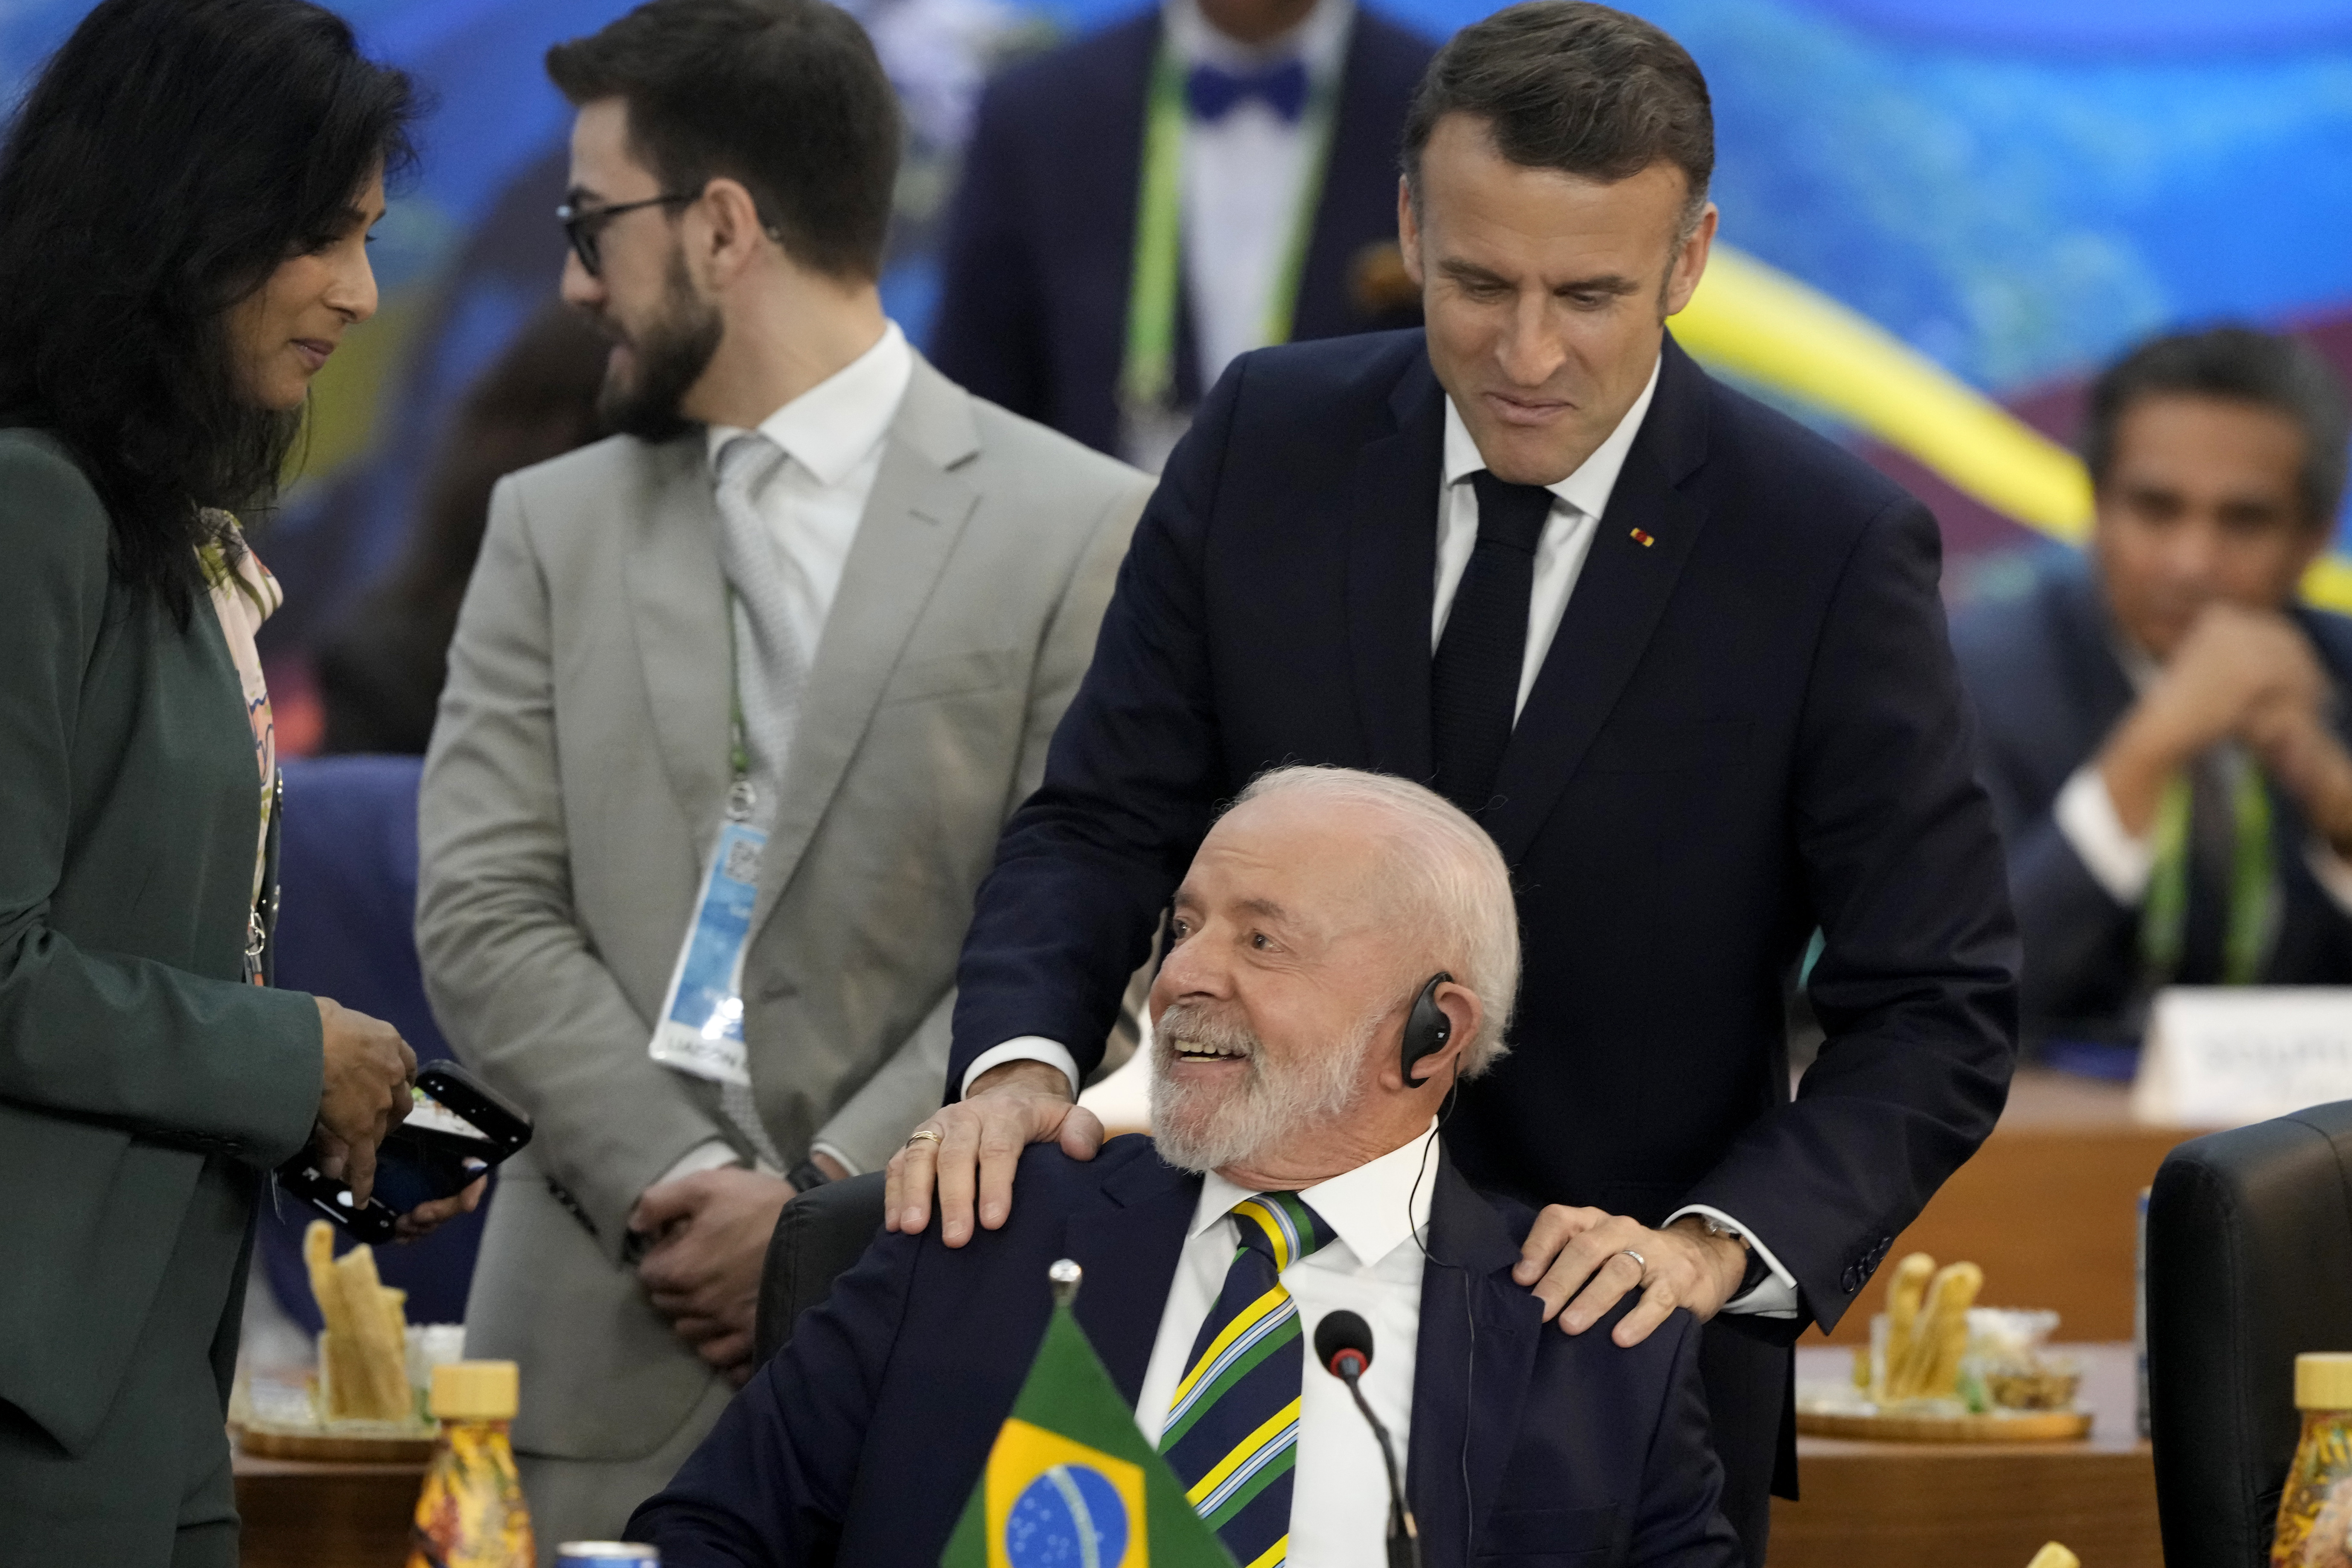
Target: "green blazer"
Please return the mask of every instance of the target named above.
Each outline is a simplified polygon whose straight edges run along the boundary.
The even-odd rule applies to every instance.
[[[313,1126],[323,1072],[320,1022],[310,996],[246,985],[239,977],[259,821],[257,769],[238,679],[210,602],[201,599],[184,632],[152,597],[130,592],[109,571],[109,520],[94,489],[56,441],[33,430],[0,430],[0,1394],[75,1453],[99,1432],[132,1349],[152,1312],[223,1310],[174,1294],[168,1266],[177,1246],[242,1247],[245,1234],[183,1238],[191,1196],[208,1156],[266,1171],[299,1150]]]

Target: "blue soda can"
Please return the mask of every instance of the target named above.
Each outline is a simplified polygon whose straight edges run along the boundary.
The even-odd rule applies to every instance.
[[[640,1543],[612,1542],[571,1542],[559,1545],[557,1562],[560,1568],[658,1568],[660,1556],[657,1547]]]

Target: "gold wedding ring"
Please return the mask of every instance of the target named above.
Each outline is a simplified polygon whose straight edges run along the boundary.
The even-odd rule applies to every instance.
[[[922,1128],[915,1131],[908,1138],[903,1147],[911,1149],[917,1142],[926,1141],[938,1144],[943,1141],[943,1134],[936,1129]]]

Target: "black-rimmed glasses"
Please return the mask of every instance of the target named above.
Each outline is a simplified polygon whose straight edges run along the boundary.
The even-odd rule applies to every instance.
[[[672,193],[627,203],[583,207],[567,202],[557,208],[557,216],[563,227],[572,248],[591,278],[601,277],[600,240],[604,227],[616,216],[645,208],[684,205],[699,199],[700,193]]]

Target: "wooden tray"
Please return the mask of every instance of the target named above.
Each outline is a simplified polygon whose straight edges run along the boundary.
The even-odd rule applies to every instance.
[[[436,1436],[429,1432],[414,1435],[382,1435],[301,1429],[247,1423],[231,1427],[238,1447],[246,1453],[258,1458],[341,1463],[425,1463],[432,1458]]]
[[[2086,1411],[2042,1411],[1999,1415],[1945,1415],[1799,1409],[1795,1420],[1800,1435],[1853,1439],[1930,1443],[2049,1442],[2084,1439],[2092,1433],[2093,1415]]]

